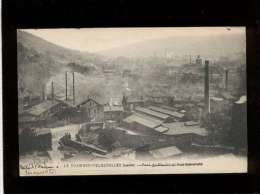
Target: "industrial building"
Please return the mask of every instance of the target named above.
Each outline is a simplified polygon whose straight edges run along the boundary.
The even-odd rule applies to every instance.
[[[19,115],[19,127],[38,126],[36,127],[44,126],[51,123],[56,121],[60,115],[60,114],[64,114],[68,109],[68,105],[60,101],[56,100],[46,100],[32,107],[31,108],[24,111]]]
[[[158,133],[154,130],[155,128],[160,126],[163,122],[162,120],[158,120],[158,119],[137,113],[135,113],[122,120],[122,126],[128,129],[133,129],[131,130],[137,131],[143,134],[156,134]]]

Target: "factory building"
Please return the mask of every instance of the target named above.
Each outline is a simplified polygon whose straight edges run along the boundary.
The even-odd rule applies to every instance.
[[[59,119],[59,115],[62,114],[68,110],[68,105],[60,101],[54,100],[46,100],[41,103],[34,106],[27,110],[20,113],[19,118],[19,127],[23,127],[36,126],[41,127],[39,126],[44,126],[53,122],[54,122]]]

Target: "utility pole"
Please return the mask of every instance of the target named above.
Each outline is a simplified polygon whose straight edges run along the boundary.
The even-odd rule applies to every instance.
[[[72,72],[73,80],[73,105],[75,105],[75,81],[74,72]]]

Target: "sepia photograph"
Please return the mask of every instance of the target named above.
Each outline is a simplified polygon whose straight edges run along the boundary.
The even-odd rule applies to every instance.
[[[247,99],[246,74],[246,27],[150,27],[148,28],[67,28],[45,29],[17,29],[17,68],[18,92],[19,161],[20,176],[96,175],[159,174],[230,173],[247,173]]]

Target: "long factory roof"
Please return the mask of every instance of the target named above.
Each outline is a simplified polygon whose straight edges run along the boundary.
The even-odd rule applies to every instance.
[[[195,134],[203,136],[207,136],[208,134],[206,129],[198,126],[186,126],[185,127],[184,122],[175,122],[171,123],[163,123],[162,126],[167,127],[169,130],[164,133],[166,135],[173,135],[190,134]]]
[[[136,107],[135,110],[142,113],[155,117],[160,119],[165,120],[169,118],[169,115],[154,111],[147,108],[140,107]]]
[[[184,117],[184,114],[180,113],[179,113],[175,111],[168,110],[163,108],[154,106],[151,106],[148,108],[154,111],[162,113],[173,117],[182,118]]]
[[[137,113],[135,113],[131,115],[123,120],[125,122],[129,123],[133,123],[135,122],[150,128],[155,128],[162,124],[162,121],[159,121],[155,119],[149,118],[146,117]]]
[[[32,115],[37,116],[41,115],[41,114],[55,106],[61,102],[54,100],[47,100],[39,104],[32,107],[28,110],[26,112]]]

